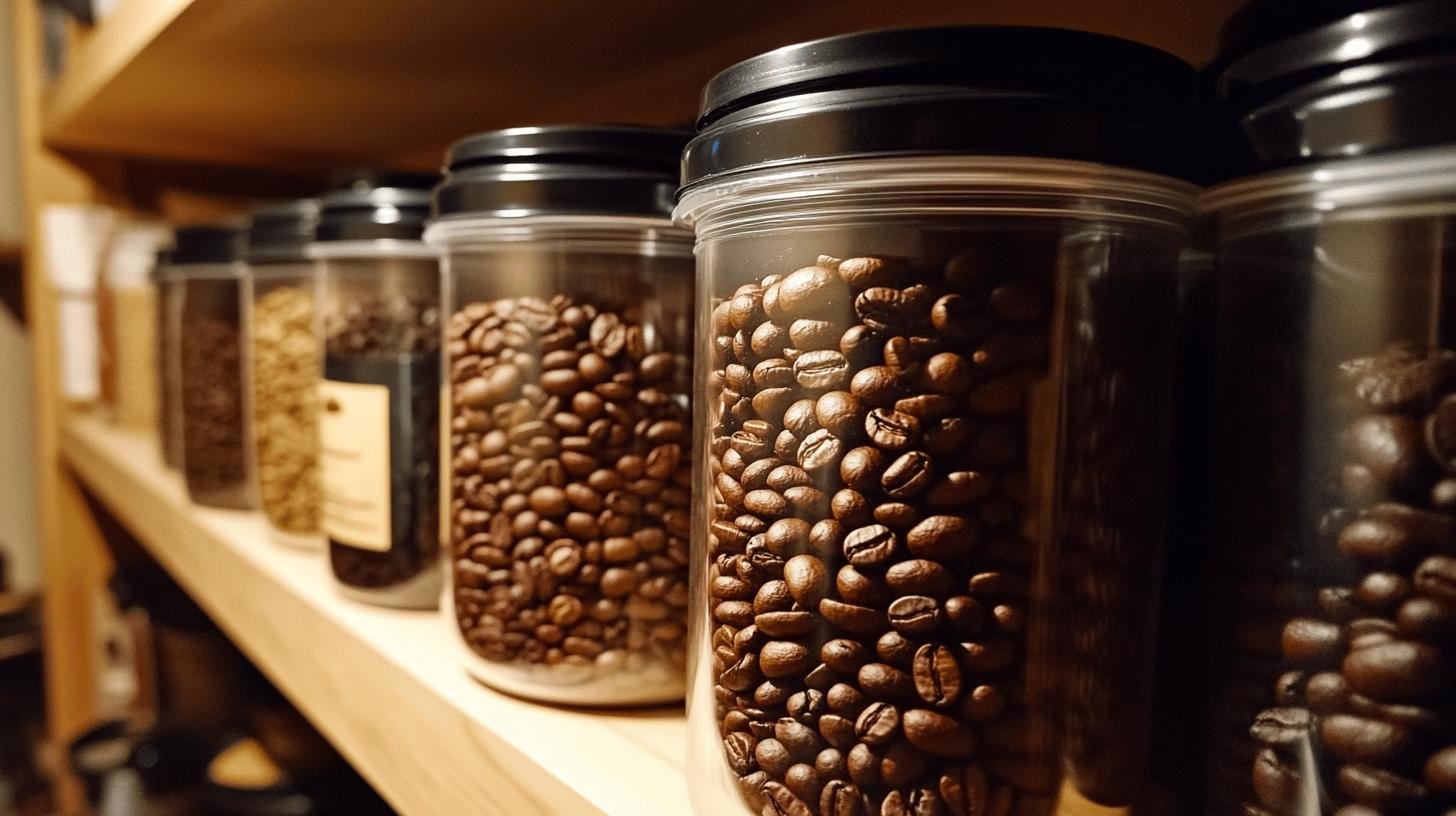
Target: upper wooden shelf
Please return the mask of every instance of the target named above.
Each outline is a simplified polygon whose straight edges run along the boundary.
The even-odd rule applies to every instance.
[[[404,816],[565,816],[669,816],[689,813],[684,763],[686,731],[680,708],[610,711],[563,710],[529,703],[489,690],[466,677],[449,624],[439,613],[381,609],[343,599],[334,589],[324,553],[289,550],[269,540],[260,514],[198,508],[188,503],[179,478],[162,467],[153,437],[118,431],[95,419],[73,418],[65,423],[61,445],[65,460],[95,494],[337,748]]]
[[[331,4],[276,0],[123,0],[110,18],[74,40],[70,64],[46,97],[43,132],[49,145],[66,150],[252,166],[298,166],[369,162],[435,167],[448,143],[477,129],[571,121],[626,121],[686,125],[693,119],[700,86],[718,69],[759,51],[808,38],[874,27],[964,22],[1058,25],[1107,32],[1158,45],[1197,63],[1212,51],[1217,26],[1241,0],[1175,3],[1140,0],[1007,0],[892,2],[881,0],[799,0],[793,3],[662,0],[500,2],[496,0],[360,0]]]

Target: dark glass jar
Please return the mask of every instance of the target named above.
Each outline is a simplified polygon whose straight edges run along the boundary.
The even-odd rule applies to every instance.
[[[384,606],[431,609],[437,606],[442,583],[438,536],[438,450],[440,290],[437,254],[419,239],[430,207],[428,190],[360,184],[325,195],[315,241],[308,249],[317,266],[323,351],[320,399],[322,522],[334,578],[345,595]]]
[[[1217,232],[1219,310],[1219,479],[1214,517],[1211,620],[1213,713],[1206,812],[1276,816],[1450,813],[1456,801],[1456,464],[1456,238],[1456,120],[1448,113],[1456,76],[1456,7],[1444,2],[1342,4],[1342,16],[1285,20],[1274,35],[1255,26],[1277,9],[1261,1],[1235,19],[1219,84],[1222,121],[1240,140],[1227,153],[1248,176],[1211,189],[1203,203]]]
[[[453,583],[448,597],[470,673],[485,683],[527,698],[576,705],[659,704],[681,699],[684,686],[691,456],[689,436],[693,290],[691,233],[670,223],[671,196],[685,134],[646,128],[567,126],[500,131],[467,138],[453,147],[427,239],[442,247],[448,318],[445,337],[448,482],[444,487]]]
[[[1118,39],[1050,29],[951,28],[852,35],[783,48],[728,69],[708,84],[698,137],[688,146],[677,216],[697,229],[699,423],[690,723],[694,805],[697,814],[1156,813],[1160,788],[1148,774],[1160,559],[1167,516],[1168,445],[1179,270],[1196,188],[1169,176],[1191,100],[1192,69],[1167,54]]]
[[[172,327],[176,331],[178,408],[181,445],[181,469],[190,499],[197,504],[234,509],[249,509],[254,506],[250,449],[250,420],[245,379],[247,351],[244,324],[246,266],[241,263],[242,230],[232,226],[197,226],[178,229],[171,259],[177,315]]]

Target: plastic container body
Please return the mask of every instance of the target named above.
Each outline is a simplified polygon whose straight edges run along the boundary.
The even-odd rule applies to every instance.
[[[681,699],[684,691],[691,455],[690,413],[693,287],[691,234],[662,218],[546,215],[526,218],[461,218],[438,222],[426,236],[442,246],[447,313],[443,368],[447,378],[445,525],[450,549],[452,625],[461,636],[468,671],[483,682],[525,698],[578,705],[656,704]]]
[[[417,241],[319,242],[309,249],[316,260],[324,347],[320,401],[322,522],[334,575],[345,595],[385,606],[434,609],[442,587],[438,542],[439,288],[438,262],[432,251]]]
[[[181,467],[181,416],[181,394],[179,386],[180,366],[177,350],[180,334],[178,323],[181,313],[181,287],[174,278],[159,274],[155,280],[155,298],[157,338],[154,360],[157,407],[157,432],[162,460],[167,467],[177,470]],[[159,259],[160,268],[165,269],[165,261]]]
[[[245,287],[244,267],[238,263],[176,264],[178,317],[175,323],[181,436],[181,468],[191,501],[207,506],[250,510],[255,504],[251,466],[250,416],[246,378]]]
[[[743,172],[688,189],[676,214],[697,228],[699,428],[689,728],[693,807],[700,816],[782,813],[814,814],[1160,812],[1147,805],[1166,793],[1150,772],[1160,555],[1168,512],[1169,429],[1180,259],[1195,191],[1180,181],[1091,163],[1015,158],[862,158]]]
[[[319,478],[318,382],[322,364],[322,344],[315,321],[313,264],[307,261],[284,263],[251,263],[250,286],[251,391],[258,500],[274,538],[284,544],[322,549],[321,523],[322,502]]]
[[[1456,237],[1456,151],[1433,148],[1260,175],[1213,189],[1206,202],[1218,229],[1220,457],[1213,570],[1220,641],[1210,688],[1217,690],[1208,811],[1274,814],[1347,813],[1445,813],[1456,806],[1456,744],[1449,712],[1456,681],[1456,345]]]

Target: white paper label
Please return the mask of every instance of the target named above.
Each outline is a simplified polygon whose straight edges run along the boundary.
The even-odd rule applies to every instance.
[[[341,544],[378,552],[387,552],[391,545],[391,490],[390,477],[389,388],[383,385],[351,383],[325,380],[319,386],[322,451],[320,469],[323,492],[323,529],[328,538]]]

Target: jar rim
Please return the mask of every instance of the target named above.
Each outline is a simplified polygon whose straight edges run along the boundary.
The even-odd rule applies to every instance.
[[[871,211],[893,211],[897,214],[969,215],[1016,214],[1125,216],[1181,224],[1196,212],[1198,186],[1172,177],[1093,162],[1032,157],[966,156],[859,157],[841,159],[794,162],[711,180],[683,193],[674,215],[679,222],[696,227],[729,209],[740,210],[793,200],[807,205],[816,199],[845,194],[859,196],[853,206]],[[956,200],[933,207],[914,203],[915,194],[939,192]],[[1012,195],[1036,198],[1040,203],[1035,209],[1004,200]]]
[[[1421,149],[1332,161],[1271,171],[1224,183],[1206,190],[1200,202],[1200,211],[1220,217],[1263,211],[1296,208],[1325,211],[1372,203],[1416,200],[1424,197],[1456,194],[1456,146]]]

